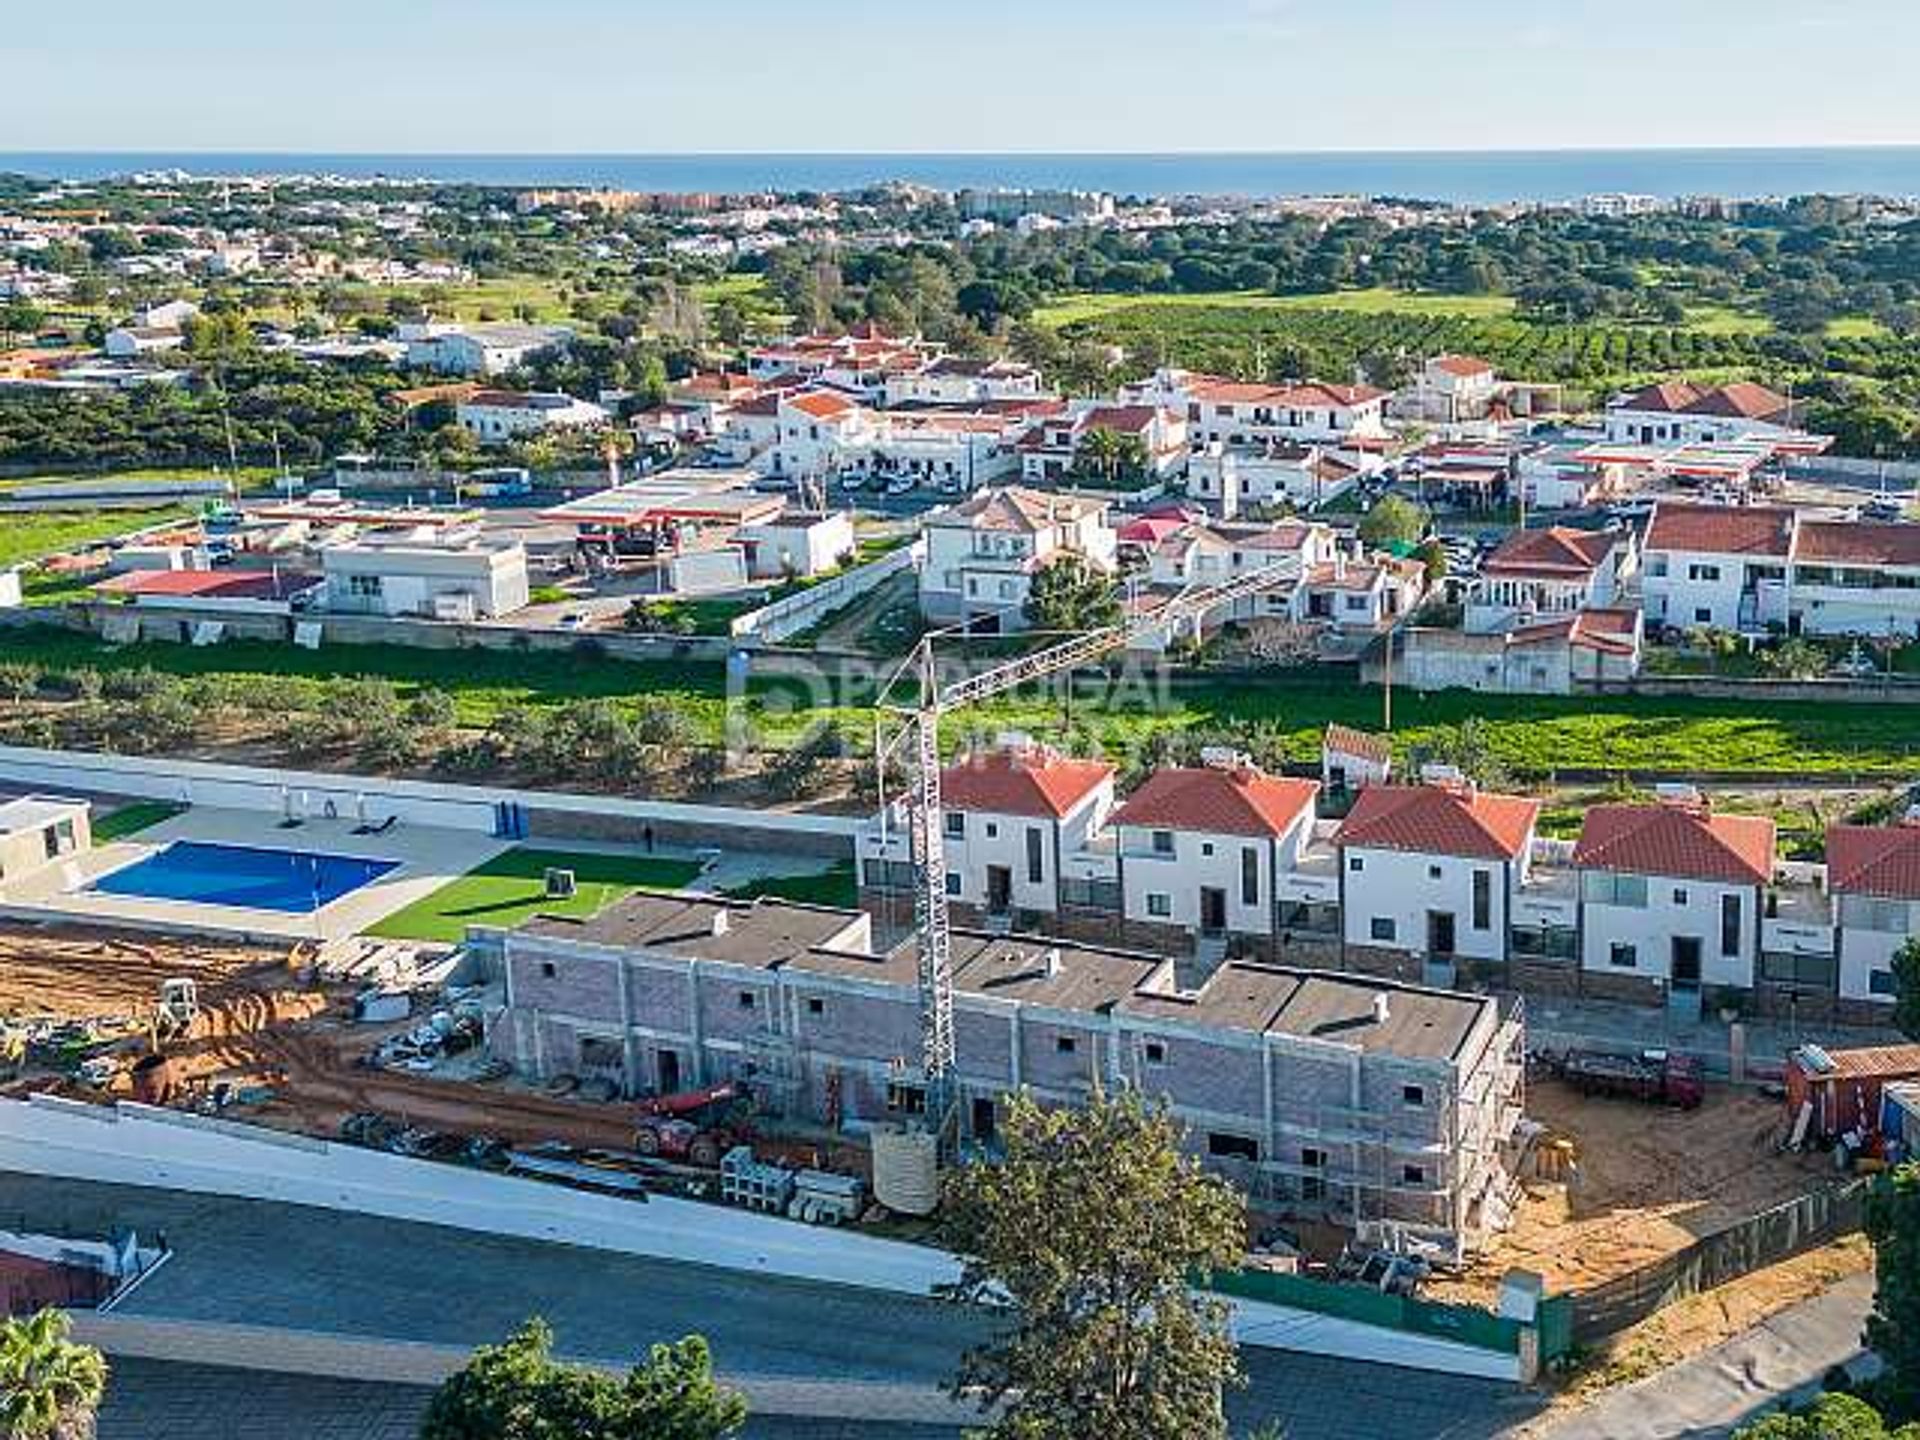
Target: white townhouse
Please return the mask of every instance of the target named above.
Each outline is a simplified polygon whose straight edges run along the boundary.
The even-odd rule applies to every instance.
[[[1796,516],[1791,508],[1770,506],[1732,507],[1663,501],[1658,501],[1643,544],[1642,593],[1647,624],[1685,629],[1695,626],[1754,633],[1788,622],[1788,583]]]
[[[935,624],[962,621],[983,634],[1025,629],[1024,606],[1034,574],[1062,555],[1078,555],[1099,571],[1113,573],[1116,563],[1116,535],[1108,523],[1105,501],[1010,486],[978,492],[957,506],[927,515],[923,528],[927,551],[920,573],[920,602],[923,615]]]
[[[948,355],[934,360],[919,369],[888,375],[885,380],[885,403],[890,406],[913,403],[957,405],[1038,398],[1044,394],[1038,368],[1008,359],[974,358]]]
[[[1114,767],[1101,761],[1070,758],[1024,741],[970,754],[942,771],[942,813],[947,892],[954,905],[991,922],[1017,911],[1053,919],[1064,909],[1060,884],[1065,859],[1086,849],[1105,824],[1114,804]]]
[[[1248,447],[1229,447],[1220,442],[1209,443],[1191,455],[1187,466],[1189,495],[1214,507],[1226,518],[1233,518],[1246,506],[1286,505],[1310,511],[1352,490],[1362,476],[1380,468],[1380,456],[1369,451],[1345,452],[1331,446],[1286,441]]]
[[[748,375],[756,381],[798,377],[853,394],[867,404],[886,404],[890,385],[926,369],[941,356],[941,347],[921,339],[891,336],[871,321],[860,323],[841,335],[806,335],[749,351]]]
[[[1490,363],[1477,357],[1444,353],[1426,360],[1409,391],[1403,393],[1413,417],[1442,425],[1486,419],[1501,388],[1496,371]]]
[[[1137,788],[1113,816],[1124,930],[1129,940],[1179,944],[1193,939],[1223,941],[1231,936],[1274,940],[1281,928],[1282,904],[1300,888],[1286,882],[1301,869],[1313,837],[1318,782],[1268,775],[1253,767],[1244,756],[1220,754],[1201,767],[1158,769]],[[1332,899],[1333,876],[1326,872],[1312,893],[1323,905]]]
[[[1239,447],[1286,441],[1347,442],[1385,439],[1389,433],[1385,418],[1386,391],[1364,385],[1339,385],[1316,381],[1285,384],[1240,381],[1163,367],[1147,380],[1121,389],[1122,402],[1163,406],[1180,410],[1187,415],[1190,444],[1201,447],[1215,443]]]
[[[1162,536],[1146,549],[1148,585],[1169,597],[1190,588],[1213,587],[1252,573],[1279,570],[1291,582],[1245,597],[1200,618],[1201,636],[1228,621],[1257,619],[1294,620],[1294,590],[1309,569],[1331,561],[1338,550],[1338,538],[1329,526],[1289,519],[1269,524],[1188,523]],[[1160,648],[1176,637],[1162,631],[1146,648]]]
[[[1920,933],[1920,823],[1910,821],[1890,826],[1839,825],[1828,828],[1826,849],[1827,887],[1836,923],[1837,991],[1843,1010],[1858,1014],[1868,1006],[1890,1006],[1897,996],[1892,958],[1902,945]]]
[[[1369,785],[1363,789],[1333,838],[1339,854],[1343,949],[1349,967],[1367,972],[1451,983],[1463,971],[1475,971],[1506,962],[1514,898],[1528,883],[1539,801],[1484,792],[1463,781],[1443,777],[1440,783]]]
[[[1714,813],[1695,796],[1644,804],[1603,804],[1587,810],[1571,862],[1581,875],[1582,985],[1587,994],[1644,1002],[1664,997],[1675,1011],[1697,1019],[1705,996],[1716,991],[1750,991],[1755,983],[1765,893],[1774,876],[1776,853],[1775,823],[1767,817]]]
[[[1656,507],[1643,548],[1642,590],[1648,623],[1686,628],[1697,624],[1755,634],[1773,629],[1812,635],[1920,635],[1920,524],[1807,518],[1789,507],[1697,505],[1662,500]]]
[[[1490,631],[1612,606],[1637,566],[1638,556],[1634,532],[1627,527],[1594,531],[1557,526],[1512,531],[1488,557],[1467,594],[1464,622],[1469,630]]]
[[[841,471],[874,440],[878,430],[870,413],[853,399],[831,390],[820,389],[781,395],[776,406],[776,439],[769,455],[772,475],[815,480]]]
[[[1292,617],[1297,621],[1321,623],[1341,632],[1372,632],[1415,610],[1427,590],[1424,564],[1414,558],[1400,559],[1381,553],[1365,560],[1350,557],[1343,551],[1336,551],[1332,558],[1307,566],[1293,593]]]
[[[1739,381],[1717,386],[1702,386],[1683,379],[1658,383],[1610,401],[1606,418],[1607,438],[1614,443],[1669,444],[1715,443],[1743,439],[1797,440],[1802,434],[1794,424],[1793,407],[1788,398],[1754,382]]]
[[[573,331],[565,326],[512,323],[480,323],[465,325],[443,322],[402,325],[397,338],[406,345],[407,366],[450,375],[485,377],[501,375],[545,354],[565,349],[572,343]]]
[[[488,389],[476,391],[456,404],[456,421],[484,445],[504,444],[520,438],[557,431],[598,429],[605,426],[611,417],[601,406],[560,393],[511,391]]]
[[[1022,479],[1029,484],[1057,484],[1073,477],[1087,484],[1099,484],[1098,466],[1081,455],[1089,437],[1101,431],[1136,443],[1148,475],[1162,479],[1182,472],[1188,460],[1187,422],[1183,411],[1156,405],[1115,405],[1095,404],[1044,417],[1017,441]]]

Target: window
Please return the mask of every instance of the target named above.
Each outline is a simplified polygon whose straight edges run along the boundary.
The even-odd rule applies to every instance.
[[[1477,930],[1489,930],[1491,923],[1491,872],[1484,870],[1475,870],[1472,877],[1472,927]]]
[[[945,878],[946,893],[951,897],[956,897],[962,895],[962,877],[960,873],[955,871],[947,871]]]
[[[1425,1103],[1424,1086],[1415,1084],[1408,1084],[1402,1086],[1402,1098],[1405,1105],[1412,1107],[1423,1107]]]
[[[1721,568],[1715,564],[1695,563],[1688,566],[1688,577],[1690,581],[1711,582],[1717,582],[1721,577]]]
[[[751,990],[740,990],[738,994],[738,1007],[743,1010],[753,1010],[756,1005],[756,994]]]
[[[1760,956],[1760,972],[1763,979],[1772,983],[1830,991],[1836,987],[1838,965],[1832,954],[1799,954],[1768,952]]]
[[[1036,827],[1028,827],[1025,833],[1027,870],[1029,883],[1039,884],[1044,879],[1043,847],[1043,835],[1041,830]]]
[[[551,961],[543,961],[540,968],[542,977],[548,979],[557,978],[557,965]]]
[[[806,1000],[806,1010],[808,1014],[817,1016],[824,1014],[824,1001],[822,997],[810,996]]]
[[[1587,871],[1583,879],[1584,897],[1588,903],[1642,909],[1647,905],[1648,892],[1647,879],[1642,876]]]
[[[984,827],[986,838],[990,839],[994,839],[998,837],[998,827],[996,822],[986,822]]]
[[[1211,857],[1214,853],[1214,845],[1210,842],[1202,842],[1201,847],[1201,852],[1204,857]]]
[[[1672,904],[1677,907],[1685,907],[1688,903],[1688,892],[1683,888],[1675,888],[1672,892]]]
[[[1637,964],[1637,950],[1634,944],[1626,942],[1614,942],[1610,945],[1608,961],[1609,965],[1615,968],[1635,968]]]
[[[1713,613],[1710,607],[1695,607],[1693,619],[1696,624],[1711,624],[1713,620]]]
[[[1897,989],[1894,972],[1886,969],[1873,969],[1868,976],[1868,991],[1870,995],[1891,997],[1897,995]]]
[[[1151,848],[1154,854],[1172,856],[1175,852],[1175,845],[1173,832],[1165,830],[1156,830],[1151,833]]]
[[[1324,1198],[1326,1191],[1326,1181],[1321,1175],[1314,1173],[1303,1177],[1301,1183],[1301,1195],[1304,1200],[1318,1200]],[[1310,1147],[1303,1147],[1301,1154],[1301,1167],[1311,1172],[1323,1171],[1327,1164],[1326,1152]]]
[[[1219,1132],[1209,1132],[1207,1138],[1207,1150],[1210,1157],[1254,1161],[1258,1161],[1258,1145],[1255,1140],[1247,1137]]]
[[[1426,1172],[1424,1166],[1417,1164],[1406,1164],[1402,1166],[1402,1183],[1406,1185],[1419,1186],[1426,1184]]]
[[[1389,942],[1396,940],[1396,922],[1391,917],[1371,917],[1370,926],[1370,935],[1373,940]]]
[[[1259,851],[1254,847],[1243,847],[1241,853],[1241,903],[1246,906],[1255,906],[1259,904],[1260,878]]]
[[[926,1093],[923,1086],[890,1080],[887,1087],[887,1106],[889,1110],[907,1114],[924,1114],[926,1109]]]
[[[1075,1037],[1068,1035],[1062,1034],[1056,1036],[1056,1052],[1060,1054],[1074,1054],[1077,1049],[1077,1041]]]
[[[377,575],[353,574],[348,576],[348,592],[350,596],[358,598],[379,598],[383,592],[382,576]]]
[[[1364,869],[1364,858],[1356,855],[1348,858],[1348,869],[1350,873],[1361,873]]]
[[[1909,905],[1907,901],[1848,894],[1840,897],[1840,915],[1843,926],[1883,933],[1901,934],[1909,929],[1908,911]]]
[[[1149,892],[1146,898],[1146,906],[1148,915],[1156,918],[1164,918],[1169,917],[1171,912],[1170,897],[1164,892]]]
[[[1428,865],[1427,872],[1427,877],[1431,880],[1441,880],[1443,875],[1443,870],[1441,866],[1437,864]]]
[[[966,817],[964,812],[948,809],[943,813],[943,826],[945,835],[950,838],[964,839],[966,831]]]
[[[1165,1042],[1158,1040],[1146,1040],[1143,1047],[1144,1058],[1148,1064],[1157,1065],[1165,1064],[1166,1059],[1166,1051]]]
[[[1742,932],[1742,910],[1741,897],[1736,893],[1728,893],[1721,896],[1721,952],[1723,956],[1736,956],[1741,952]]]

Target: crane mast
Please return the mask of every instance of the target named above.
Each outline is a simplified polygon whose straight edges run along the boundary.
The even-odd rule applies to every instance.
[[[950,922],[944,847],[939,729],[940,716],[1047,676],[1081,667],[1145,634],[1178,629],[1238,600],[1279,588],[1296,577],[1278,565],[1239,576],[1220,585],[1185,589],[1152,616],[1098,629],[939,686],[931,636],[921,639],[912,662],[919,692],[915,705],[894,707],[905,724],[909,771],[906,787],[906,821],[918,946],[917,972],[927,1124],[936,1136],[944,1136],[953,1117],[955,1052]],[[875,757],[885,781],[886,749]]]

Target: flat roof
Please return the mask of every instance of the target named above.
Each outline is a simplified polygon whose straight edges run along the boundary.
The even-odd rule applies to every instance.
[[[34,830],[89,808],[89,801],[70,797],[30,794],[0,801],[0,835]]]
[[[133,570],[109,577],[91,587],[98,592],[136,597],[152,596],[206,600],[256,600],[279,601],[323,583],[321,577],[305,571],[216,569],[212,570]]]
[[[811,948],[830,945],[862,921],[861,913],[766,899],[745,903],[709,896],[648,894],[635,892],[589,917],[538,915],[519,928],[521,933],[609,947],[637,948],[762,968],[772,968]]]

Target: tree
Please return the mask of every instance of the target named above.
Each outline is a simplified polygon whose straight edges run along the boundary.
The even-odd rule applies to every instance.
[[[1401,497],[1389,494],[1377,501],[1359,521],[1358,532],[1361,539],[1371,547],[1412,547],[1420,540],[1427,527],[1428,517],[1423,508]]]
[[[1865,1341],[1883,1360],[1886,1371],[1876,1383],[1876,1396],[1892,1420],[1920,1420],[1920,1161],[1911,1161],[1877,1178],[1867,1197],[1865,1227],[1875,1251],[1875,1306],[1867,1321]]]
[[[93,1434],[95,1414],[103,1396],[108,1370],[99,1350],[71,1342],[69,1317],[57,1310],[47,1308],[30,1317],[0,1321],[0,1440],[83,1440]]]
[[[1010,1098],[1004,1127],[1005,1159],[966,1166],[947,1182],[945,1239],[964,1264],[954,1295],[975,1302],[995,1300],[1007,1323],[964,1356],[951,1391],[1006,1405],[987,1435],[1004,1440],[1196,1440],[1227,1435],[1220,1394],[1240,1374],[1224,1301],[1196,1296],[1190,1287],[1193,1275],[1238,1264],[1245,1248],[1244,1206],[1237,1193],[1181,1152],[1179,1127],[1163,1107],[1150,1108],[1134,1091],[1113,1098],[1096,1089],[1085,1109],[1046,1109],[1025,1093]]]
[[[1824,1394],[1806,1408],[1792,1413],[1770,1415],[1737,1431],[1734,1440],[1920,1440],[1920,1427],[1908,1426],[1893,1431],[1871,1405],[1851,1394]]]
[[[1057,556],[1034,575],[1024,607],[1025,617],[1034,628],[1059,631],[1087,631],[1118,623],[1122,611],[1110,577],[1081,556],[1069,553]]]
[[[467,1366],[447,1380],[435,1394],[422,1421],[419,1440],[718,1440],[738,1434],[748,1415],[744,1399],[714,1381],[707,1341],[691,1335],[674,1344],[654,1344],[645,1359],[620,1378],[552,1360],[552,1330],[534,1317],[500,1345],[479,1348]]]
[[[1906,940],[1895,953],[1892,961],[1896,998],[1892,1019],[1895,1027],[1912,1042],[1920,1043],[1920,937],[1913,937]]]

